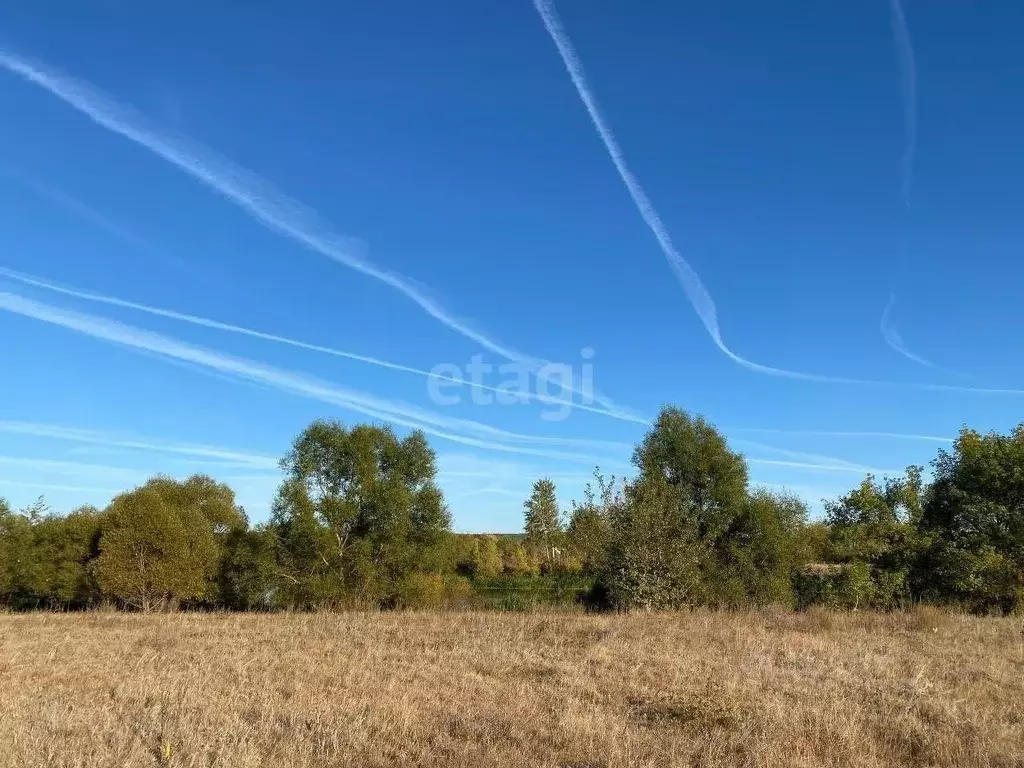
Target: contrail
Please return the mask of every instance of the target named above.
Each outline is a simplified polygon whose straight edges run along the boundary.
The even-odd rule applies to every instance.
[[[867,468],[861,468],[844,464],[828,464],[782,460],[751,458],[746,458],[747,463],[817,471],[840,472],[851,472],[859,474],[870,474],[883,475],[900,474],[899,470]]]
[[[960,376],[965,376],[965,374],[944,367],[934,363],[910,351],[906,346],[900,334],[891,324],[891,315],[896,301],[895,294],[891,294],[880,320],[880,329],[884,339],[888,346],[906,358],[918,364],[931,369]]]
[[[738,355],[725,344],[721,334],[714,301],[698,274],[676,249],[669,234],[647,194],[627,165],[624,155],[588,84],[583,66],[564,28],[551,0],[534,0],[534,5],[558,51],[565,67],[618,173],[642,218],[651,230],[695,311],[717,348],[734,362],[750,370],[769,375],[799,380],[852,385],[894,387],[908,386],[928,390],[940,390],[1000,394],[1024,394],[1023,390],[989,388],[976,388],[926,384],[912,384],[823,375],[782,369],[753,362]]]
[[[580,409],[618,419],[648,425],[650,420],[619,410],[609,410],[542,394],[494,387],[464,379],[447,376],[429,371],[368,356],[259,331],[207,318],[59,285],[39,277],[0,267],[0,275],[24,284],[83,300],[130,309],[152,315],[180,321],[199,326],[247,336],[307,350],[366,363],[393,370],[415,374],[430,379],[434,379],[467,386],[471,388],[502,394],[517,395],[525,400]]]
[[[952,443],[956,437],[950,437],[877,431],[857,431],[809,430],[774,428],[754,428],[735,427],[722,429],[727,433],[732,432],[808,436],[892,439],[943,443]]]
[[[915,58],[901,0],[891,0],[891,21],[900,72],[901,90],[904,114],[905,145],[901,163],[902,196],[905,208],[909,210],[911,203],[914,161],[916,152],[917,130],[917,80]]]
[[[381,282],[402,294],[439,322],[497,355],[524,365],[534,372],[548,361],[523,354],[490,338],[453,315],[405,276],[381,268],[358,253],[365,247],[354,239],[338,235],[309,207],[284,195],[265,180],[214,151],[184,137],[163,134],[133,110],[119,104],[91,84],[0,50],[0,67],[47,91],[97,124],[151,151],[236,205],[265,227],[343,265]],[[616,407],[610,399],[595,393],[595,400],[611,410]]]
[[[0,433],[15,434],[54,439],[102,446],[217,459],[236,465],[240,464],[256,469],[277,470],[279,461],[276,457],[209,446],[171,443],[142,439],[92,430],[22,421],[0,421]]]
[[[383,400],[370,394],[344,388],[310,377],[236,357],[232,357],[104,318],[63,309],[5,292],[0,292],[0,309],[70,329],[95,338],[174,360],[188,362],[235,378],[260,384],[301,396],[326,402],[384,421],[388,421],[458,443],[485,449],[592,463],[601,463],[593,455],[577,454],[517,445],[523,443],[573,445],[624,450],[631,446],[610,441],[535,436],[506,431],[470,420],[443,416],[406,404]]]
[[[730,444],[745,445],[758,449],[777,453],[802,463],[798,466],[807,466],[831,469],[839,468],[860,473],[868,473],[876,471],[871,467],[830,456],[791,450],[744,439],[731,439]],[[747,458],[748,461],[762,463],[776,463],[772,460]]]
[[[678,251],[660,217],[642,186],[627,165],[624,154],[609,124],[603,115],[587,80],[583,66],[564,28],[551,0],[534,0],[534,5],[558,51],[565,67],[618,173],[641,216],[653,234],[700,320],[718,349],[734,362],[750,370],[769,375],[809,381],[852,384],[875,384],[864,380],[836,377],[786,370],[760,364],[746,359],[733,352],[723,340],[713,299],[697,273]]]
[[[125,228],[70,194],[37,179],[32,179],[13,169],[7,168],[5,172],[20,183],[46,199],[109,235],[134,247],[158,260],[191,277],[203,280],[207,279],[201,273],[182,259],[155,246],[142,237]]]
[[[72,485],[57,484],[46,482],[35,482],[0,479],[0,485],[5,486],[25,488],[39,490],[60,491],[76,493],[87,493],[104,494],[113,496],[121,492],[115,489]]]

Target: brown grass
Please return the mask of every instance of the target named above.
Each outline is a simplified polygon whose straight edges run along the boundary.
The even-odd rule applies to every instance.
[[[978,619],[929,611],[895,615],[807,613],[699,613],[671,615],[591,616],[577,614],[369,613],[298,615],[45,615],[0,615],[0,767],[34,768],[38,766],[537,766],[1024,766],[1024,638],[1021,619]]]

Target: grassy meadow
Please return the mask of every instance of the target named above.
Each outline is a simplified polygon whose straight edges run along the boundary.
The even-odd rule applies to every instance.
[[[930,609],[901,613],[831,613],[815,609],[808,612],[698,612],[607,615],[573,613],[397,612],[274,614],[130,614],[114,612],[0,614],[0,767],[93,766],[495,766],[1001,766],[1024,766],[1024,619],[958,616]]]

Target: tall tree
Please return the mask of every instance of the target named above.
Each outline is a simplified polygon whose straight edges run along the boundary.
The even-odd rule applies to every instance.
[[[527,543],[540,555],[540,559],[550,568],[557,560],[563,532],[563,528],[554,484],[550,479],[544,478],[534,483],[531,495],[524,503],[525,532]]]
[[[694,417],[679,408],[668,406],[662,409],[654,424],[634,452],[633,462],[643,477],[664,479],[669,485],[681,489],[690,501],[690,507],[696,515],[697,530],[703,539],[715,539],[727,529],[732,519],[741,509],[746,498],[748,477],[746,464],[742,456],[730,450],[724,436],[712,425],[699,416]]]
[[[709,573],[714,571],[714,552],[701,537],[697,527],[697,515],[688,494],[662,477],[653,475],[639,479],[627,487],[625,503],[613,512],[610,523],[610,543],[599,590],[606,591],[613,606],[620,609],[671,609],[708,602]]]
[[[803,565],[804,545],[801,536],[808,511],[805,503],[795,496],[756,488],[748,497],[741,512],[733,520],[720,545],[724,581],[721,585],[720,596],[724,602],[740,603],[793,605],[794,600],[791,577],[797,567]]]
[[[933,537],[923,562],[918,577],[925,595],[970,603],[978,608],[997,607],[1007,612],[1024,603],[1024,423],[1006,435],[962,429],[951,451],[940,451],[933,465],[934,482],[923,512],[922,528]]]
[[[584,499],[580,502],[574,502],[569,524],[566,533],[566,542],[573,555],[579,562],[583,572],[588,575],[595,575],[601,572],[606,561],[611,534],[611,520],[615,510],[625,502],[613,476],[608,480],[597,470],[594,474],[594,483],[588,483],[584,489]]]
[[[209,521],[194,507],[178,505],[163,496],[159,482],[117,496],[107,509],[99,544],[100,552],[96,565],[99,584],[105,593],[141,610],[147,611],[160,606],[203,597],[216,570],[218,551]]]
[[[402,575],[415,570],[439,570],[444,564],[451,519],[436,481],[435,455],[422,433],[417,431],[400,440],[389,427],[359,424],[348,430],[341,422],[317,420],[297,437],[281,465],[286,474],[274,506],[274,522],[279,526],[283,557],[291,581],[332,585],[338,595],[355,594],[376,600],[386,596]]]

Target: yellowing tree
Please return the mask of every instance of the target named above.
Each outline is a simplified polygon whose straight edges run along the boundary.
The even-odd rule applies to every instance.
[[[159,488],[148,485],[120,495],[114,499],[107,511],[100,540],[96,571],[99,584],[104,593],[144,611],[203,596],[217,565],[217,549],[211,524],[196,506],[175,504],[161,493]]]

